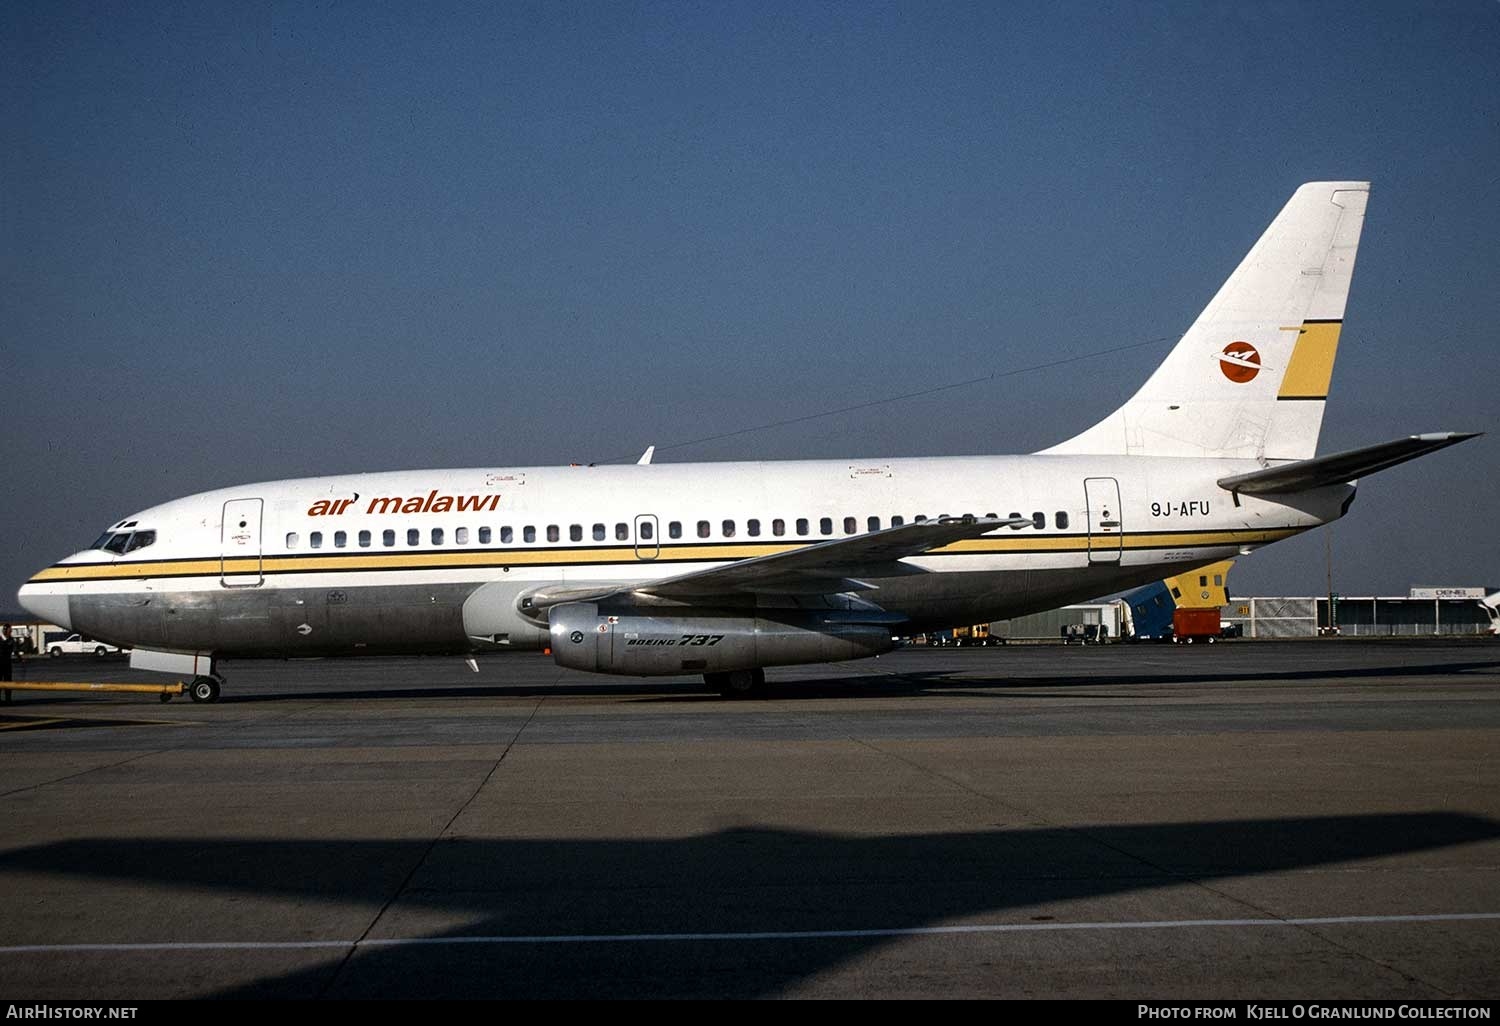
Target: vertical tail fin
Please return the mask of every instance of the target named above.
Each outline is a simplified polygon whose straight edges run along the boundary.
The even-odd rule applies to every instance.
[[[1304,459],[1315,453],[1369,191],[1368,182],[1319,182],[1302,185],[1161,365],[1126,404],[1082,434],[1044,451],[1051,454],[1119,454]]]

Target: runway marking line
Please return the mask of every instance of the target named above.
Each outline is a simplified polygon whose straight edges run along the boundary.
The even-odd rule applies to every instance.
[[[29,719],[8,719],[0,722],[0,730],[35,729],[65,722],[64,718]]]
[[[382,948],[413,946],[625,943],[845,939],[1046,932],[1245,927],[1292,927],[1483,921],[1500,921],[1500,912],[1473,913],[1142,921],[1109,922],[985,924],[878,929],[620,934],[467,936],[346,940],[119,943],[11,945],[0,946],[0,955],[60,953],[243,950],[300,950]]]
[[[37,717],[6,715],[0,722],[0,731],[14,731],[60,729],[83,729],[117,727],[164,726],[171,727],[184,726],[184,722],[140,719],[95,718],[79,717]]]

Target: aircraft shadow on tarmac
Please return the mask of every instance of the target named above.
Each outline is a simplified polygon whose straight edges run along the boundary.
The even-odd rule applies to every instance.
[[[1416,853],[1500,838],[1500,823],[1486,818],[1442,812],[1060,828],[1003,828],[983,832],[860,837],[766,829],[735,829],[680,840],[448,839],[439,840],[79,839],[0,853],[0,873],[44,873],[104,881],[142,883],[140,922],[176,889],[189,901],[206,891],[236,896],[239,922],[254,922],[254,900],[362,907],[386,917],[369,937],[410,937],[413,920],[462,924],[422,935],[432,942],[458,937],[493,938],[485,942],[346,947],[316,953],[316,966],[224,989],[222,997],[745,997],[774,995],[892,941],[884,936],[540,942],[533,938],[913,929],[971,919],[1025,923],[1047,918],[1005,912],[1160,888]],[[144,927],[140,942],[226,940],[206,921],[189,937],[162,937]],[[213,951],[187,954],[211,977]],[[38,942],[0,927],[0,944]],[[294,924],[259,942],[304,936]],[[1264,914],[1238,905],[1246,919]],[[1318,909],[1314,914],[1367,911]]]

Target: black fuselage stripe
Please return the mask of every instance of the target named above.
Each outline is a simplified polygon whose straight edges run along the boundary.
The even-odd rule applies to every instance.
[[[572,568],[690,564],[706,562],[736,562],[747,557],[714,557],[705,545],[703,554],[668,558],[638,558],[633,555],[617,559],[599,559],[576,562],[561,560],[541,562],[468,561],[459,563],[288,567],[234,568],[227,575],[233,577],[255,576],[272,577],[318,574],[443,572],[469,570],[519,570],[568,566]],[[161,580],[216,576],[223,575],[220,557],[171,561],[193,568],[135,576],[120,575],[121,564],[59,564],[54,569],[68,570],[91,566],[109,567],[117,572],[93,576],[71,575],[50,580],[72,582]],[[1103,544],[1089,548],[1075,545],[983,550],[935,551],[917,554],[910,558],[981,556],[1014,556],[1116,553],[1121,551],[1146,552],[1179,547],[1168,542],[1160,545],[1138,546]],[[1221,540],[1178,543],[1185,548],[1219,548],[1244,543],[1246,539],[1226,538]],[[1155,537],[1209,533],[1200,531],[1150,532]],[[351,553],[348,557],[317,556],[353,561],[364,557]],[[251,562],[255,557],[234,557],[236,563]],[[275,556],[265,559],[280,561],[296,557]],[[1261,534],[1278,532],[1256,531]]]
[[[568,554],[583,551],[616,551],[632,555],[614,562],[704,562],[699,556],[651,559],[634,556],[638,547],[631,545],[591,545],[484,548],[463,549],[465,553],[484,556]],[[698,543],[675,541],[657,548],[692,549],[710,553],[727,548],[766,547],[787,551],[834,539],[819,537],[784,542],[755,540]],[[399,554],[371,547],[348,551],[260,554],[261,561],[342,560],[397,558]],[[1207,534],[1264,534],[1289,528],[1246,528],[1200,529],[1157,530],[1093,536],[1106,544],[1116,538],[1130,539],[1142,537],[1200,536]],[[438,566],[404,564],[366,569],[439,569],[484,566],[573,565],[564,560],[542,563],[523,559],[515,563],[494,562],[445,564]],[[257,559],[254,555],[211,556],[139,561],[145,563],[170,563],[217,566],[226,560],[237,563]],[[76,569],[96,567],[122,568],[130,561],[55,564],[51,569]],[[1046,535],[1048,542],[1087,541],[1091,536],[1083,532]],[[1009,551],[1017,553],[1084,551],[1074,545]],[[405,554],[422,557],[445,556],[455,550],[424,549]],[[941,555],[990,554],[967,551],[949,552],[933,551],[916,556]],[[1006,541],[1005,535],[976,539],[982,542]],[[310,571],[278,571],[283,572],[319,572],[320,568]],[[1222,544],[1232,544],[1236,539],[1228,539]],[[1031,540],[1029,535],[1016,540]],[[1200,543],[1214,546],[1220,542]]]

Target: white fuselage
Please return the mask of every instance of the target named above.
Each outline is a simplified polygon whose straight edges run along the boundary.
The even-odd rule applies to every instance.
[[[1346,509],[1354,487],[1342,485],[1296,496],[1295,505],[1227,493],[1214,482],[1223,476],[1259,468],[1256,461],[1165,457],[1038,455],[392,472],[270,482],[203,493],[156,506],[122,520],[114,533],[155,532],[152,543],[117,554],[97,549],[76,553],[35,576],[22,590],[22,601],[59,622],[127,647],[251,657],[542,647],[546,642],[545,619],[525,613],[523,598],[537,589],[648,581],[914,521],[966,515],[1035,517],[1032,526],[1006,528],[899,561],[900,572],[859,582],[859,598],[906,618],[905,632],[1004,617],[1111,592],[1258,547],[1335,519]],[[760,595],[744,599],[755,608],[801,600]]]

